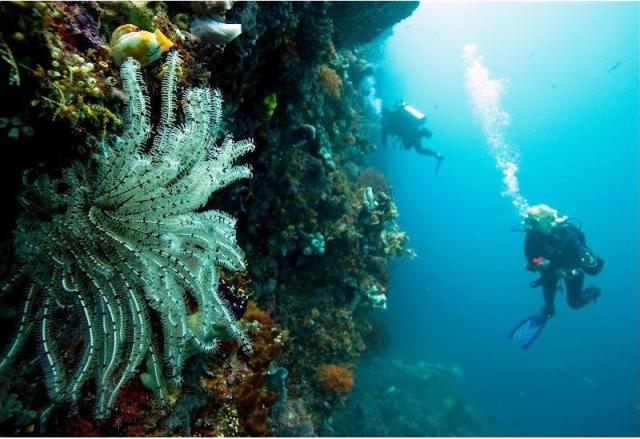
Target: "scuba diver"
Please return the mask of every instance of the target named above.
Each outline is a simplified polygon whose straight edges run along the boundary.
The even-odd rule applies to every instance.
[[[426,116],[418,110],[401,100],[390,110],[383,107],[382,114],[382,139],[385,146],[387,145],[388,138],[392,135],[399,139],[406,149],[414,148],[418,153],[435,157],[437,160],[436,173],[437,173],[444,158],[442,154],[438,153],[433,150],[422,145],[422,137],[431,138],[432,134],[427,128],[422,126],[426,120]]]
[[[586,244],[586,239],[581,229],[569,222],[567,216],[559,217],[556,210],[543,203],[527,209],[525,223],[526,234],[524,248],[527,263],[524,269],[541,274],[539,278],[531,283],[532,288],[542,287],[545,304],[539,312],[522,321],[510,332],[509,337],[515,339],[522,349],[527,349],[540,333],[545,324],[555,313],[555,297],[560,279],[564,279],[568,303],[571,308],[579,309],[596,300],[600,295],[601,289],[593,286],[583,289],[584,275],[598,275],[604,266],[604,260],[594,254]]]

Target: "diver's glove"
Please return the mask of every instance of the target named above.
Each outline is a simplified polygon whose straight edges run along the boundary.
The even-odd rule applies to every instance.
[[[525,265],[525,269],[529,271],[537,271],[539,272],[544,271],[549,267],[550,263],[550,261],[543,257],[539,256],[535,258],[534,258],[529,262]]]

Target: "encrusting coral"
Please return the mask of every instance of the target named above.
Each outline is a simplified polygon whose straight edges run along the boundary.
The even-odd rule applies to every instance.
[[[122,64],[123,89],[129,97],[124,134],[109,143],[105,140],[87,165],[76,161],[58,180],[44,176],[30,185],[20,198],[24,208],[15,235],[16,253],[21,269],[4,288],[24,291],[24,300],[18,320],[17,332],[0,359],[0,372],[6,370],[34,334],[51,403],[43,415],[63,401],[77,401],[85,381],[95,379],[95,414],[97,418],[107,417],[119,393],[145,359],[152,384],[161,399],[165,394],[164,365],[174,384],[181,382],[181,369],[187,357],[196,352],[215,352],[222,338],[235,338],[249,354],[252,345],[218,292],[219,266],[232,271],[245,269],[244,255],[235,240],[235,218],[217,210],[201,210],[213,192],[252,174],[249,166],[233,166],[234,160],[254,149],[251,139],[235,142],[228,136],[218,144],[221,119],[221,99],[219,91],[193,87],[184,92],[184,123],[176,124],[177,73],[181,61],[177,52],[169,53],[163,86],[161,118],[150,146],[146,147],[151,131],[148,98],[138,62],[130,58]]]

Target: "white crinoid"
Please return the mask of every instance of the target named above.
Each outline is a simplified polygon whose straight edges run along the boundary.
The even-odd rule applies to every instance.
[[[179,384],[185,358],[194,352],[214,352],[221,332],[239,341],[246,352],[251,352],[251,344],[218,292],[219,266],[233,271],[245,269],[244,256],[235,239],[235,218],[217,210],[202,210],[213,192],[251,174],[249,166],[233,165],[234,161],[254,148],[251,139],[235,142],[228,136],[218,142],[221,118],[221,99],[219,91],[195,87],[185,90],[183,123],[176,124],[177,72],[181,63],[177,52],[169,53],[162,93],[161,118],[152,141],[148,99],[137,60],[127,59],[122,66],[123,87],[129,98],[124,134],[111,143],[104,142],[87,165],[77,163],[64,171],[62,179],[39,178],[21,197],[25,210],[18,222],[15,241],[21,271],[9,285],[24,287],[25,296],[14,337],[0,359],[0,372],[7,367],[31,338],[37,345],[50,397],[54,403],[76,400],[86,380],[95,380],[97,418],[106,418],[120,390],[144,361],[160,397],[164,398],[164,376]],[[69,342],[68,337],[76,337],[81,341]]]

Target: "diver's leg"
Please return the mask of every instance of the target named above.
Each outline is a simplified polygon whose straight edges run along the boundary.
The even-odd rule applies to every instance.
[[[419,154],[431,156],[436,158],[437,160],[436,171],[436,175],[438,172],[441,164],[444,157],[443,155],[429,148],[424,147],[420,142],[414,145],[416,150]]]
[[[544,312],[548,319],[555,314],[555,297],[557,288],[558,278],[556,275],[550,274],[548,275],[543,275],[542,280],[543,292],[545,304],[544,307]]]
[[[576,274],[569,277],[565,277],[565,282],[567,293],[567,300],[570,307],[574,309],[580,309],[600,296],[600,289],[595,287],[586,288],[583,292],[584,278],[584,273],[578,269]]]
[[[567,299],[568,303],[571,308],[578,309],[587,304],[583,302],[581,295],[584,282],[584,275],[580,269],[579,274],[569,277],[564,278],[565,283],[567,295]]]
[[[418,143],[414,145],[417,152],[423,155],[434,156],[432,157],[440,158],[441,156],[442,155],[429,148],[424,147],[421,143]]]

